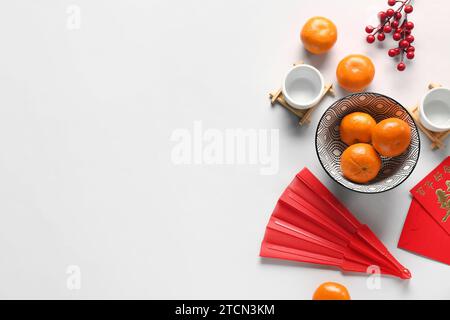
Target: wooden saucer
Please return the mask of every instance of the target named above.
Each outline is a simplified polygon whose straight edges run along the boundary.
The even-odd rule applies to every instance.
[[[419,114],[418,105],[417,105],[410,109],[410,112],[417,124],[420,129],[429,139],[432,142],[431,147],[432,150],[437,149],[441,149],[445,148],[445,141],[448,136],[449,136],[450,132],[450,130],[449,130],[445,132],[435,132],[431,131],[424,127],[420,120]],[[428,86],[429,90],[439,87],[443,87],[440,84],[432,83]]]

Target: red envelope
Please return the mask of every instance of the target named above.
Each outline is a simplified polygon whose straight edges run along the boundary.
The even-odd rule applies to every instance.
[[[417,253],[430,258],[450,265],[450,157],[447,157],[443,162],[415,187],[411,191],[413,198],[404,227],[397,247]]]

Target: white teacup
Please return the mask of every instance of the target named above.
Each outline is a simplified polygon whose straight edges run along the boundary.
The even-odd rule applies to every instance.
[[[300,64],[294,67],[288,72],[282,84],[282,92],[287,103],[291,106],[297,109],[308,109],[318,103],[322,96],[324,91],[324,80],[320,72],[315,68],[309,65]]]
[[[445,88],[436,88],[431,90],[427,93],[423,99],[419,108],[420,121],[426,128],[434,132],[444,132],[450,129],[450,90]]]

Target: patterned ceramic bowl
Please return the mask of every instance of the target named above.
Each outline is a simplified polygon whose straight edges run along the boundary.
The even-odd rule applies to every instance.
[[[317,154],[322,165],[326,172],[337,182],[347,188],[354,191],[371,194],[388,191],[396,187],[406,180],[412,173],[418,161],[420,150],[420,139],[417,127],[414,121],[406,109],[396,101],[384,95],[373,93],[360,93],[350,95],[334,103],[323,115],[318,125],[316,135],[316,148]],[[399,118],[407,122],[411,129],[411,144],[409,148],[403,155],[392,158],[382,158],[382,168],[377,178],[368,184],[360,184],[354,183],[348,180],[342,175],[340,167],[340,156],[347,147],[340,139],[339,126],[342,119],[348,114],[357,111],[365,112],[369,114],[378,122],[391,117]]]

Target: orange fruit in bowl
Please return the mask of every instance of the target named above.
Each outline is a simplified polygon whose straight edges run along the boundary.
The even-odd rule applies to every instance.
[[[312,17],[306,22],[301,31],[301,39],[303,43],[306,50],[313,54],[322,54],[330,50],[334,45],[337,40],[337,29],[334,23],[330,20],[324,17]]]
[[[353,182],[363,184],[370,182],[377,176],[382,166],[382,162],[380,157],[374,148],[369,144],[360,143],[349,146],[341,156],[341,170],[344,177]]]
[[[370,143],[372,138],[372,129],[376,126],[376,122],[373,117],[366,113],[360,112],[355,112],[345,116],[341,122],[339,129],[340,129],[340,136],[342,141],[348,145],[352,145],[358,143]]]
[[[326,282],[319,286],[316,290],[313,296],[313,300],[351,300],[349,293],[346,287],[338,283],[330,282]]]
[[[379,154],[385,157],[395,157],[404,153],[410,145],[411,141],[411,127],[404,121],[397,118],[390,118],[382,121],[375,126],[372,132],[372,144]]]
[[[368,87],[374,79],[375,73],[375,68],[370,58],[366,56],[362,55],[349,55],[340,61],[337,68],[336,74],[339,85],[344,89],[351,92],[358,92],[362,91]]]

